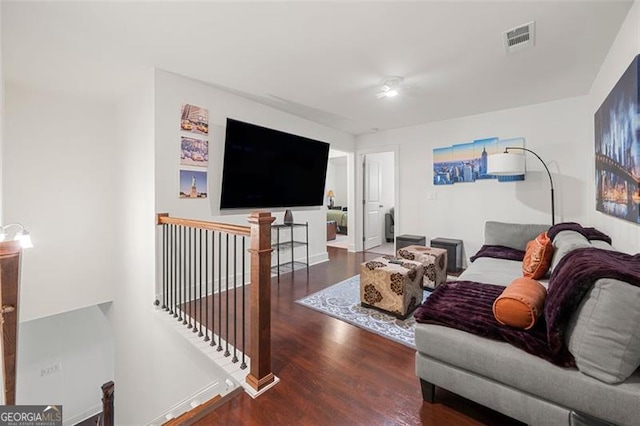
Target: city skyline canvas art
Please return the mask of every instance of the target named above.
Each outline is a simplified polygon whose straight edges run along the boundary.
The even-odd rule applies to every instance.
[[[638,54],[611,91],[594,116],[595,138],[595,164],[596,210],[606,214],[638,224],[640,223],[640,67]]]
[[[433,185],[448,185],[456,183],[469,182],[486,179],[496,179],[500,182],[517,181],[524,181],[524,175],[504,176],[495,176],[487,174],[487,160],[489,155],[502,153],[506,147],[519,147],[524,148],[524,138],[500,139],[496,137],[477,139],[472,142],[464,143],[433,149]]]

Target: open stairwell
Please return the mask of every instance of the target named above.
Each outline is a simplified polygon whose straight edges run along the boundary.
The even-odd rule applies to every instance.
[[[254,398],[277,384],[279,380],[271,371],[271,328],[270,324],[271,282],[271,224],[274,219],[270,213],[253,213],[248,217],[249,226],[173,218],[166,214],[157,214],[160,280],[155,304],[158,320],[172,329],[224,371],[228,377],[203,389],[179,402],[149,424],[191,424],[243,390]]]

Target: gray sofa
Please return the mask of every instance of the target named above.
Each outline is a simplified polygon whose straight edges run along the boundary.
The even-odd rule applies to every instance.
[[[487,339],[460,330],[432,324],[417,324],[415,338],[417,350],[416,357],[416,373],[420,380],[425,401],[434,402],[436,385],[523,422],[533,425],[566,425],[601,424],[640,425],[640,292],[640,288],[610,279],[599,279],[583,299],[574,314],[565,335],[565,341],[577,364],[578,369],[561,368],[506,343]],[[521,275],[521,262],[489,258],[478,258],[458,279],[505,286]],[[542,225],[527,225],[487,222],[485,226],[485,244],[505,246],[524,250],[527,242],[549,227]],[[552,270],[566,253],[577,248],[592,246],[607,250],[614,250],[610,245],[602,241],[590,241],[574,231],[561,231],[554,240],[554,255],[551,266]]]

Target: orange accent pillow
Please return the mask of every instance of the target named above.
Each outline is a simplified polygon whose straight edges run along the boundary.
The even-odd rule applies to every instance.
[[[503,325],[508,325],[527,330],[533,327],[539,315],[542,313],[547,292],[545,288],[538,282],[532,279],[523,277],[516,279],[509,284],[498,298],[494,301],[493,308],[494,316],[499,323]]]
[[[553,245],[551,240],[548,236],[546,232],[539,234],[534,240],[527,243],[525,256],[522,265],[523,276],[528,278],[539,279],[545,276],[551,264],[553,252]]]

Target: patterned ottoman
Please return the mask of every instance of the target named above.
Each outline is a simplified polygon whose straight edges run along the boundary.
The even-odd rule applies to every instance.
[[[424,265],[420,262],[402,259],[391,256],[383,256],[361,264],[360,273],[360,297],[362,306],[375,308],[389,313],[401,319],[406,318],[422,302],[423,292],[421,283],[424,272]]]
[[[426,288],[434,289],[447,281],[447,249],[433,248],[416,245],[411,245],[398,250],[398,257],[405,259],[412,260],[420,262],[424,265],[425,269],[423,285]]]

